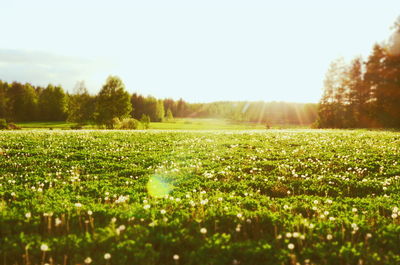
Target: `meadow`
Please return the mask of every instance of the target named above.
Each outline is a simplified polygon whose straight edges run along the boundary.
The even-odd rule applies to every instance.
[[[152,130],[147,131],[57,130],[0,131],[0,264],[241,264],[400,264],[400,132],[350,130],[238,130],[200,131]]]

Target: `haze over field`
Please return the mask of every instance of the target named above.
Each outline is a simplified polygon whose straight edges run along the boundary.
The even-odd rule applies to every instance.
[[[202,1],[198,2],[178,1],[72,1],[58,2],[44,0],[40,1],[3,1],[0,5],[0,28],[3,36],[0,45],[0,79],[7,81],[31,82],[35,85],[45,86],[50,82],[61,85],[71,92],[77,80],[85,80],[91,93],[97,93],[109,74],[119,75],[125,83],[128,91],[154,95],[159,98],[183,98],[190,102],[205,102],[223,100],[252,100],[304,102],[316,102],[321,98],[324,75],[331,61],[341,55],[348,60],[357,55],[368,56],[374,43],[385,40],[391,35],[390,27],[400,12],[400,5],[398,1],[311,1]]]

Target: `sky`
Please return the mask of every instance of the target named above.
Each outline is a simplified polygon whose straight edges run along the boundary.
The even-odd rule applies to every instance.
[[[330,63],[338,57],[343,57],[348,61],[359,55],[367,58],[374,44],[389,39],[391,32],[391,27],[400,14],[400,1],[396,0],[302,0],[270,0],[203,0],[199,1],[183,0],[148,0],[142,1],[62,0],[0,0],[0,80],[29,82],[34,85],[61,84],[67,91],[72,91],[77,81],[84,80],[91,94],[97,93],[109,75],[117,75],[124,81],[127,91],[163,98],[185,99],[190,102],[208,102],[226,100],[251,100],[301,102],[317,102],[321,98],[324,77]]]

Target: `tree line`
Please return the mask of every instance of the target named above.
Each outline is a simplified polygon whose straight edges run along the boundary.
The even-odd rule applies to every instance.
[[[110,76],[96,96],[90,94],[83,81],[78,82],[72,93],[68,93],[60,86],[49,85],[46,87],[34,86],[28,83],[24,84],[16,82],[10,83],[0,81],[0,117],[12,122],[47,121],[67,121],[79,124],[96,123],[110,128],[114,127],[116,120],[122,120],[127,118],[139,120],[145,123],[152,122],[173,121],[174,117],[183,118],[187,117],[196,118],[218,118],[227,119],[237,122],[254,122],[268,124],[282,124],[309,125],[317,119],[317,104],[311,104],[276,102],[234,102],[188,103],[182,99],[176,100],[170,98],[164,99],[158,99],[152,96],[145,96],[135,93],[131,95],[127,92],[121,79],[115,76]]]
[[[366,61],[359,57],[355,58],[350,64],[346,64],[343,59],[338,59],[333,62],[327,72],[324,84],[324,92],[319,104],[318,117],[317,126],[323,128],[400,128],[400,18],[395,25],[395,30],[393,35],[390,40],[374,46],[372,52]]]

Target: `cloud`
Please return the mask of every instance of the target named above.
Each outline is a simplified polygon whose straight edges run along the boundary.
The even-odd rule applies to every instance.
[[[24,50],[6,49],[0,49],[0,79],[10,82],[14,81],[23,82],[29,82],[35,85],[45,86],[50,83],[58,85],[59,83],[66,89],[71,89],[78,80],[85,80],[91,82],[92,77],[100,71],[105,68],[106,62],[99,60],[68,56],[64,56],[45,52]]]

